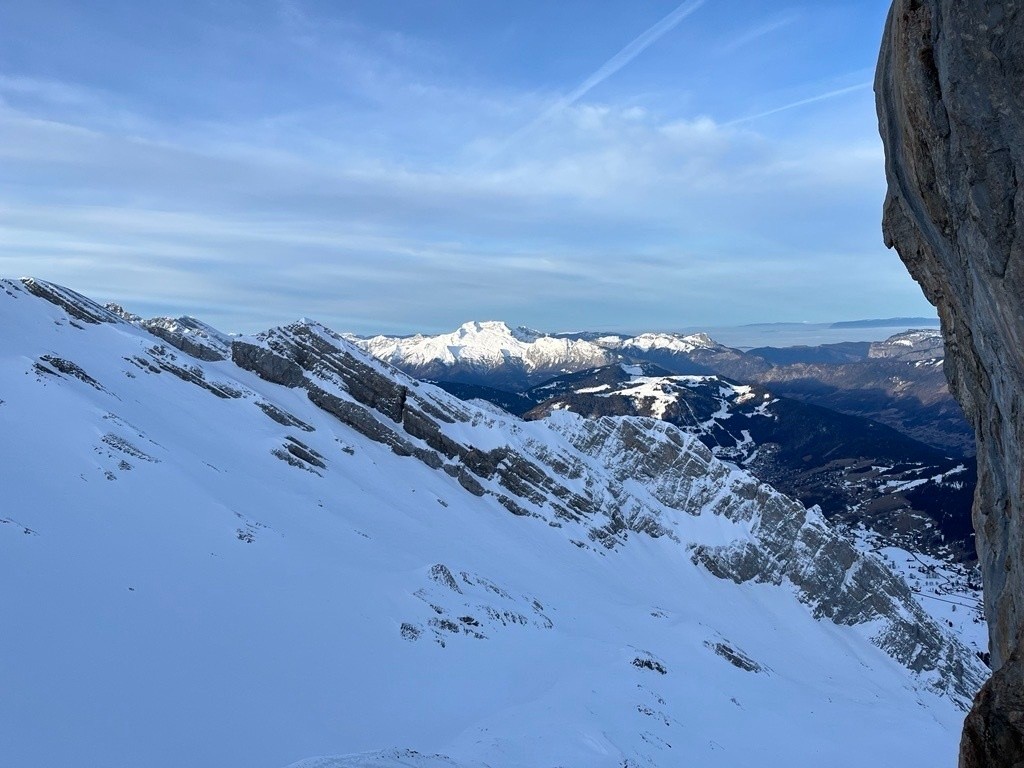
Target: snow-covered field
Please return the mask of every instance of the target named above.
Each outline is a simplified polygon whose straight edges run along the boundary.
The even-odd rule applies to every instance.
[[[920,604],[936,621],[949,627],[966,645],[977,653],[988,653],[988,628],[984,618],[980,574],[977,567],[951,563],[922,553],[890,546],[876,549],[891,568],[902,575],[918,596]]]
[[[315,756],[384,751],[381,755],[302,762],[303,768],[413,766],[604,767],[953,765],[963,711],[869,641],[870,626],[842,626],[814,617],[792,586],[722,580],[693,562],[685,539],[634,535],[614,549],[581,545],[582,524],[513,515],[492,495],[473,496],[456,478],[368,438],[313,405],[303,390],[271,384],[227,361],[203,362],[160,347],[162,341],[130,323],[87,324],[10,283],[0,289],[0,563],[0,764],[14,766],[272,768]],[[675,530],[705,540],[749,535],[735,522],[686,509]],[[570,452],[566,439],[542,423],[516,425],[530,439]],[[151,367],[165,353],[206,385]],[[482,410],[476,432],[495,428],[496,414]],[[268,417],[268,408],[295,417],[291,427]]]

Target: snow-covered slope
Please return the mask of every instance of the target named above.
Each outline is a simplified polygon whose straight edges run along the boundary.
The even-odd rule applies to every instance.
[[[937,765],[954,755],[963,705],[982,678],[975,656],[922,610],[901,578],[828,527],[821,517],[715,458],[699,441],[665,422],[639,417],[586,419],[564,412],[530,423],[460,401],[376,361],[322,325],[304,322],[230,342],[230,359],[210,360],[188,354],[179,327],[157,336],[144,324],[46,282],[0,282],[0,469],[0,580],[5,629],[0,635],[0,755],[16,766],[283,766],[314,755],[371,754],[304,761],[305,768],[333,766],[727,766],[764,764],[767,755],[782,765]]]
[[[743,385],[715,375],[671,376],[655,365],[613,365],[560,377],[525,392],[522,397],[535,404],[534,409],[521,409],[527,419],[543,418],[554,410],[567,410],[585,416],[646,416],[665,420],[698,437],[719,458],[732,462],[805,504],[821,506],[829,520],[855,527],[863,525],[879,533],[885,544],[902,546],[951,561],[973,561],[975,549],[971,510],[977,468],[972,460],[948,455],[871,420],[838,412],[774,394],[773,390],[756,384]]]
[[[941,331],[937,329],[919,329],[897,334],[883,341],[871,344],[868,355],[872,359],[889,359],[915,363],[929,363],[935,365],[941,365],[944,358],[944,343]]]

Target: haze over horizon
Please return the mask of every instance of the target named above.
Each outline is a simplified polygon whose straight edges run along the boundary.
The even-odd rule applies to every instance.
[[[870,83],[887,2],[871,0],[771,7],[749,0],[607,3],[477,3],[470,7],[438,2],[347,3],[343,11],[316,0],[110,4],[14,1],[0,8],[0,275],[32,274],[143,314],[188,313],[229,330],[254,330],[307,315],[354,333],[448,332],[466,320],[495,318],[543,329],[677,329],[800,320],[815,322],[934,314],[894,253],[885,250],[878,227],[885,184]]]

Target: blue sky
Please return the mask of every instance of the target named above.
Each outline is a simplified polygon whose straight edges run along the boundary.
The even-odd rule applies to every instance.
[[[493,0],[181,0],[174,2],[10,0],[0,5],[0,274],[41,276],[145,314],[189,312],[229,330],[251,330],[308,315],[356,333],[448,330],[469,319],[495,318],[546,329],[652,329],[930,314],[930,308],[879,234],[884,177],[870,84],[888,0],[826,0],[804,5],[745,0],[669,1]]]

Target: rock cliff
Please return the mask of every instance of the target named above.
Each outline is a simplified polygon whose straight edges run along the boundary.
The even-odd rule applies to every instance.
[[[980,480],[973,513],[984,580],[992,663],[996,673],[977,698],[962,743],[961,766],[1010,766],[1024,763],[1024,708],[1011,683],[1021,678],[1019,653],[1024,625],[1024,507],[1024,257],[1024,217],[1017,215],[1024,204],[1018,182],[1024,175],[1024,3],[1008,0],[895,0],[888,19],[877,72],[876,93],[889,189],[885,203],[883,228],[887,244],[895,248],[940,314],[946,345],[946,371],[952,389],[976,429]]]

